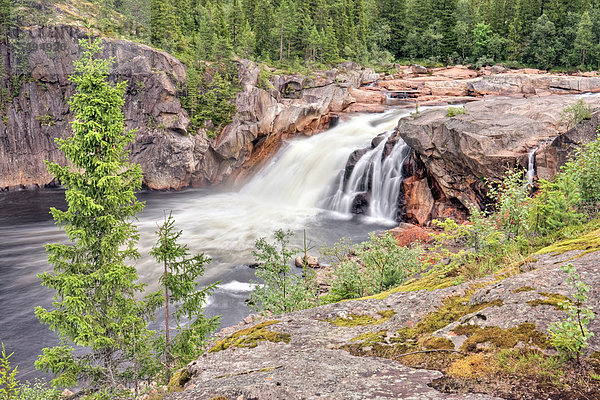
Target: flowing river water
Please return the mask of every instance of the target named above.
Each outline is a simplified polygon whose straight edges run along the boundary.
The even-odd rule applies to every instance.
[[[341,237],[350,237],[356,242],[366,239],[369,232],[393,226],[394,222],[384,218],[357,217],[344,212],[324,210],[324,198],[334,189],[349,156],[354,150],[368,146],[373,138],[380,133],[393,130],[399,119],[408,115],[407,110],[391,110],[383,114],[355,116],[327,131],[309,138],[299,138],[289,141],[262,170],[238,191],[190,190],[179,192],[142,192],[138,197],[147,203],[139,218],[138,225],[141,235],[139,250],[142,256],[135,264],[141,280],[148,285],[148,290],[156,289],[161,269],[148,255],[155,240],[154,232],[168,210],[172,210],[178,228],[183,230],[182,240],[189,245],[192,252],[204,252],[213,258],[199,284],[206,284],[219,280],[221,284],[208,301],[207,315],[222,315],[221,326],[234,325],[250,312],[244,301],[249,297],[254,271],[247,265],[253,262],[252,251],[255,239],[270,235],[277,228],[290,229],[296,233],[291,245],[300,246],[303,229],[317,247],[335,242]],[[37,274],[49,269],[43,244],[63,240],[67,237],[54,224],[48,212],[49,207],[65,208],[64,193],[58,189],[41,191],[0,193],[0,341],[4,343],[8,352],[14,352],[11,362],[19,367],[19,378],[25,381],[41,375],[32,366],[43,348],[57,344],[56,335],[38,322],[33,313],[35,306],[51,307],[52,291],[41,286]]]

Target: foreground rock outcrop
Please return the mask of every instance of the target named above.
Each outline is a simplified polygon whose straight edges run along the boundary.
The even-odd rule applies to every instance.
[[[600,271],[597,267],[600,257],[597,244],[600,232],[596,231],[580,240],[579,245],[559,246],[542,251],[518,269],[477,281],[433,290],[409,285],[366,299],[333,304],[281,316],[234,333],[218,342],[211,351],[189,365],[179,379],[183,392],[170,395],[168,399],[186,400],[199,399],[346,399],[545,399],[574,398],[568,387],[554,391],[542,386],[519,387],[503,386],[500,377],[503,371],[491,372],[491,386],[480,386],[491,395],[468,393],[442,393],[436,390],[441,372],[411,368],[397,361],[397,356],[419,349],[410,338],[413,333],[426,348],[438,348],[427,343],[443,343],[442,349],[459,350],[464,353],[446,361],[459,363],[462,356],[477,358],[494,349],[533,348],[552,355],[554,350],[547,347],[547,330],[550,324],[565,317],[565,313],[557,305],[557,301],[573,294],[559,266],[571,261],[580,273],[582,281],[591,287],[587,306],[596,311],[600,308]],[[595,333],[586,354],[600,350],[600,318],[596,318],[588,328]],[[485,369],[481,369],[469,382],[481,383],[485,378]],[[600,392],[592,387],[581,398],[596,398]]]
[[[209,139],[203,131],[193,132],[189,130],[189,116],[178,98],[179,90],[186,82],[185,66],[171,55],[147,46],[127,41],[104,38],[104,57],[114,57],[110,81],[128,80],[124,112],[128,128],[138,128],[132,151],[132,161],[139,163],[144,173],[144,185],[151,189],[175,189],[221,182],[247,162],[266,141],[273,147],[282,140],[282,135],[312,134],[328,127],[331,117],[351,107],[358,111],[361,107],[382,107],[382,95],[371,97],[352,96],[351,92],[365,80],[373,80],[372,71],[351,63],[342,64],[338,69],[316,73],[314,77],[290,76],[272,76],[267,90],[258,87],[259,74],[262,68],[248,61],[239,60],[239,77],[242,90],[235,101],[238,111],[230,124],[217,139]],[[52,177],[47,173],[43,160],[66,162],[53,140],[70,134],[68,99],[73,95],[73,87],[67,77],[73,72],[73,62],[80,54],[78,40],[86,37],[86,32],[77,26],[51,26],[23,28],[15,31],[9,45],[0,42],[0,53],[4,68],[0,77],[3,104],[0,114],[0,190],[38,187],[52,184]]]

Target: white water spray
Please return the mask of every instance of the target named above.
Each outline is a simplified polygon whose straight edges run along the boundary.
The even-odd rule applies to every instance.
[[[403,178],[402,171],[402,166],[409,152],[409,148],[403,140],[399,139],[388,156],[384,158],[386,145],[391,133],[387,132],[379,144],[365,153],[356,163],[349,178],[345,182],[343,172],[339,177],[335,194],[325,202],[325,207],[329,209],[343,213],[351,213],[355,198],[369,191],[369,207],[367,212],[368,216],[380,219],[395,220],[399,195]]]
[[[527,185],[531,186],[533,183],[534,178],[536,174],[535,165],[535,156],[536,152],[538,149],[538,147],[535,147],[529,152],[528,157],[528,167],[526,175]]]

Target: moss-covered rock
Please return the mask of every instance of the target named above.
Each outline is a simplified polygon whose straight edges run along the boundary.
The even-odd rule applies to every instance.
[[[454,349],[454,345],[452,341],[446,338],[438,337],[431,337],[426,340],[423,344],[424,348],[429,349],[437,349],[435,350],[444,349]]]
[[[537,299],[526,301],[530,306],[534,307],[542,305],[548,305],[553,307],[558,310],[563,308],[559,305],[562,303],[569,303],[570,301],[568,297],[559,294],[539,292],[541,293],[538,293],[546,298]]]
[[[504,329],[495,326],[487,327],[480,327],[476,325],[463,325],[453,329],[456,334],[468,336],[466,340],[461,347],[460,350],[464,352],[475,352],[480,349],[480,345],[487,344],[491,344],[498,348],[506,349],[515,347],[519,343],[529,346],[533,346],[544,349],[549,346],[547,335],[537,330],[534,324],[530,323],[524,323],[512,328]]]
[[[557,242],[540,250],[536,254],[546,254],[550,253],[559,254],[563,254],[569,251],[578,251],[582,252],[573,258],[576,258],[593,252],[600,251],[600,228],[587,234],[573,239],[570,239]]]
[[[240,330],[225,338],[216,342],[214,346],[209,351],[209,353],[216,352],[232,347],[241,347],[252,348],[257,346],[260,342],[265,341],[276,342],[274,343],[283,342],[288,343],[291,339],[290,334],[271,331],[266,329],[266,327],[281,322],[278,320],[273,320],[260,323],[252,327]]]
[[[344,327],[353,327],[369,325],[376,325],[381,324],[385,322],[395,315],[395,311],[391,310],[387,310],[376,312],[379,314],[380,318],[368,315],[351,314],[344,318],[340,317],[333,319],[328,319],[327,321],[337,326]]]
[[[190,374],[185,367],[174,372],[171,378],[168,383],[167,388],[167,392],[175,392],[182,391],[185,385],[191,378]]]

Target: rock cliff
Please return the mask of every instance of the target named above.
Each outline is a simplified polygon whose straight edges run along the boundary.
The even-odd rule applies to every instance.
[[[405,164],[403,219],[423,224],[428,223],[433,218],[462,215],[472,205],[483,206],[486,202],[487,191],[484,179],[498,182],[504,175],[506,170],[518,165],[528,169],[528,152],[539,146],[535,156],[538,177],[550,179],[572,153],[577,142],[588,142],[595,137],[595,131],[600,120],[598,115],[570,130],[560,122],[560,111],[579,100],[578,96],[566,95],[528,98],[490,98],[465,104],[465,113],[450,118],[446,116],[446,109],[431,110],[417,117],[404,119],[399,122],[396,133],[415,151]],[[584,97],[584,101],[594,106],[596,97]]]
[[[210,139],[202,132],[189,132],[189,116],[178,98],[178,90],[186,81],[185,66],[168,54],[137,43],[104,38],[104,56],[114,58],[110,80],[128,80],[124,113],[128,127],[138,129],[132,149],[132,161],[139,163],[144,171],[144,186],[153,189],[177,189],[222,181],[241,167],[249,168],[251,156],[266,143],[275,148],[284,135],[312,134],[328,126],[331,117],[358,102],[350,93],[365,80],[372,79],[372,71],[363,69],[355,64],[347,63],[332,71],[318,72],[311,78],[296,76],[273,76],[267,90],[258,87],[260,67],[248,61],[239,60],[239,77],[242,88],[236,99],[237,113],[218,138]],[[54,142],[55,138],[70,135],[68,100],[73,93],[73,87],[68,79],[74,61],[80,54],[78,40],[87,36],[83,30],[75,26],[53,26],[24,28],[16,31],[9,44],[0,43],[3,71],[0,82],[3,102],[0,123],[0,189],[29,188],[51,184],[53,179],[46,171],[43,160],[65,161]],[[380,97],[361,100],[369,107],[373,102],[382,106]]]

